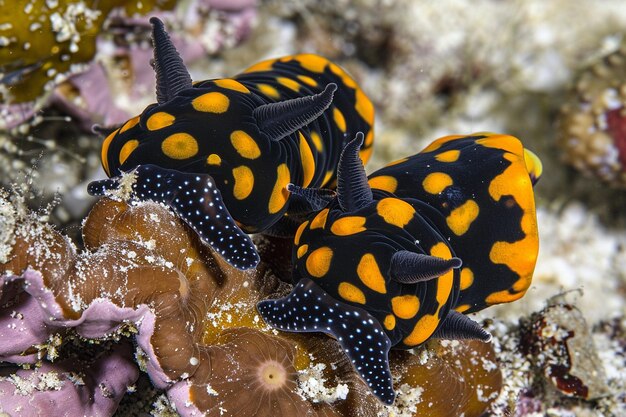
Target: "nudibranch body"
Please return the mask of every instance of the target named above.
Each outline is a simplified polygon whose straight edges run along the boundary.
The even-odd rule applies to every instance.
[[[288,183],[303,187],[324,187],[334,182],[340,153],[347,142],[357,131],[366,132],[367,140],[360,154],[364,162],[369,158],[373,137],[373,106],[351,77],[335,64],[320,56],[304,54],[263,61],[232,78],[193,82],[159,19],[152,18],[158,103],[148,106],[141,115],[131,119],[107,136],[102,147],[102,165],[111,179],[91,183],[89,193],[100,195],[118,186],[120,175],[135,170],[134,197],[166,203],[231,264],[241,269],[253,267],[258,261],[258,254],[246,233],[263,232],[273,227],[288,214],[300,214],[320,209],[304,200],[294,202],[294,197],[285,188]]]
[[[418,154],[392,163],[367,177],[358,156],[358,149],[363,140],[362,133],[346,146],[339,163],[337,195],[330,205],[300,226],[294,240],[294,290],[284,299],[262,301],[257,307],[264,320],[280,330],[298,332],[322,331],[337,339],[359,373],[377,397],[387,404],[393,403],[395,396],[388,364],[388,352],[391,347],[406,349],[414,348],[430,338],[471,338],[488,341],[491,335],[462,313],[475,312],[493,304],[512,301],[521,297],[529,287],[538,251],[538,238],[532,185],[541,176],[541,163],[535,155],[524,149],[519,140],[511,136],[482,133],[469,136],[451,136],[439,139]],[[315,191],[289,187],[296,194],[314,196]]]

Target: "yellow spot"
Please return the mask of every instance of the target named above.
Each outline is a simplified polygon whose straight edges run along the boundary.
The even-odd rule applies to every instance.
[[[324,228],[327,218],[329,211],[329,209],[323,209],[323,210],[319,212],[316,216],[311,222],[310,230],[311,229]]]
[[[194,137],[186,133],[175,133],[166,138],[161,145],[162,152],[170,158],[180,160],[190,158],[196,155],[198,151],[198,144]]]
[[[309,254],[305,264],[308,273],[312,276],[317,278],[321,278],[328,272],[333,255],[333,251],[328,247],[320,247]]]
[[[441,162],[456,162],[458,159],[460,155],[460,151],[458,150],[450,150],[441,153],[435,156],[435,159]]]
[[[251,169],[243,165],[232,169],[232,173],[234,178],[233,194],[236,199],[241,200],[245,199],[249,196],[253,189],[254,183],[254,176]]]
[[[376,292],[383,294],[386,294],[386,283],[374,256],[370,253],[366,253],[361,259],[357,267],[357,274],[364,285]]]
[[[210,154],[207,158],[207,164],[216,166],[220,166],[221,164],[221,158],[219,155],[215,154]]]
[[[388,330],[390,331],[394,329],[396,324],[396,320],[394,315],[390,314],[386,316],[383,322],[384,327]]]
[[[307,226],[309,222],[308,220],[307,220],[299,226],[296,232],[294,239],[294,243],[296,246],[300,244],[299,243],[301,236],[303,232]]]
[[[469,288],[472,284],[474,280],[474,275],[472,270],[466,267],[465,267],[461,269],[460,276],[460,289],[463,290]]]
[[[222,93],[218,92],[209,92],[197,97],[192,100],[192,105],[195,110],[203,112],[215,113],[219,114],[223,113],[227,111],[229,107],[230,101],[227,96]]]
[[[302,67],[307,70],[312,72],[319,73],[324,72],[325,68],[329,61],[322,57],[317,55],[311,54],[301,54],[295,56],[294,59],[299,62]]]
[[[173,124],[175,120],[174,116],[166,112],[157,112],[149,117],[146,123],[147,128],[152,131],[160,129],[169,126]]]
[[[270,59],[258,63],[248,68],[243,72],[245,73],[254,72],[271,71],[273,66],[273,64],[277,61],[274,59]]]
[[[120,165],[124,164],[124,163],[133,151],[137,148],[139,144],[138,140],[132,139],[134,140],[130,140],[123,145],[120,151],[119,155],[119,159]]]
[[[366,303],[366,299],[364,293],[357,287],[347,282],[341,282],[338,287],[338,293],[344,300],[355,303],[364,304]]]
[[[277,89],[267,84],[257,84],[257,87],[263,95],[274,99],[278,99],[280,98],[280,94]]]
[[[432,336],[437,327],[439,323],[439,319],[437,315],[428,314],[420,318],[409,335],[403,339],[403,343],[408,346],[416,346],[422,343]]]
[[[108,176],[110,173],[108,163],[108,156],[107,158],[108,151],[110,144],[115,136],[119,133],[119,128],[108,135],[103,142],[101,150],[101,159],[103,167]]]
[[[408,224],[415,214],[415,210],[411,205],[404,201],[396,198],[383,198],[377,205],[377,213],[388,223],[396,226],[402,228]]]
[[[323,150],[323,143],[318,133],[314,131],[311,131],[310,136],[313,143],[318,152],[322,152]]]
[[[290,180],[290,173],[286,163],[282,164],[277,167],[277,178],[269,200],[268,208],[269,214],[274,214],[280,211],[286,203],[290,193],[285,189]]]
[[[426,176],[422,183],[422,185],[425,191],[431,194],[438,194],[442,192],[445,188],[453,184],[453,180],[448,174],[439,172],[434,172]]]
[[[455,310],[460,313],[464,313],[466,311],[470,309],[471,305],[467,304],[462,304],[464,305],[460,305],[456,307],[455,306]]]
[[[403,159],[396,160],[392,162],[387,164],[386,166],[388,167],[389,166],[397,165],[405,162],[409,159],[407,158],[401,158]]]
[[[338,236],[345,236],[355,234],[366,230],[364,226],[366,221],[365,217],[357,216],[347,216],[339,219],[334,222],[331,227],[331,232]]]
[[[385,191],[392,193],[395,193],[398,184],[396,179],[391,176],[384,175],[382,176],[374,177],[368,180],[370,187],[373,188]]]
[[[259,157],[261,153],[259,148],[256,142],[250,135],[245,132],[241,130],[237,130],[231,133],[230,138],[231,143],[237,152],[243,157],[249,159],[255,159]]]
[[[370,125],[372,125],[374,121],[374,106],[366,95],[358,88],[355,92],[355,98],[356,100],[355,107],[360,116]]]
[[[392,309],[393,313],[398,317],[402,319],[410,319],[414,317],[417,313],[419,311],[420,303],[419,299],[414,295],[403,295],[391,298]]]
[[[341,132],[346,132],[346,123],[345,118],[341,111],[338,108],[334,107],[333,110],[333,115],[334,121],[337,126]]]
[[[296,92],[298,92],[300,88],[300,84],[297,82],[291,79],[284,77],[277,77],[277,82],[282,85]]]
[[[302,82],[312,87],[317,87],[318,85],[317,81],[310,77],[305,75],[298,75],[297,78]]]
[[[297,249],[297,258],[300,259],[308,250],[308,245],[306,244],[304,244]]]
[[[222,88],[228,89],[244,93],[250,93],[250,90],[244,85],[237,81],[233,79],[218,79],[220,80],[215,80],[214,83],[218,86]]]
[[[122,133],[130,129],[138,124],[140,120],[140,116],[136,116],[136,117],[130,119],[120,128],[119,132]]]
[[[468,230],[472,223],[477,217],[479,213],[479,205],[472,199],[468,200],[460,206],[451,211],[446,220],[448,227],[458,236],[465,234]]]
[[[434,151],[438,149],[446,143],[455,140],[467,137],[463,135],[450,135],[438,139],[434,141],[421,151],[420,153],[426,153]]]
[[[306,139],[300,131],[299,133],[299,145],[300,155],[303,172],[303,182],[302,186],[307,187],[311,182],[314,176],[315,172],[315,160],[309,145]]]

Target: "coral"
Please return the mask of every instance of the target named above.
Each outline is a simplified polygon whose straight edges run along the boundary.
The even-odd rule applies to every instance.
[[[441,417],[452,417],[456,416],[477,417],[482,416],[498,395],[502,385],[502,378],[493,345],[474,340],[458,340],[454,341],[438,340],[431,340],[421,349],[414,353],[399,351],[395,351],[391,357],[396,365],[397,384],[402,394],[398,396],[401,415],[412,416],[431,415]]]
[[[623,75],[626,70],[626,45],[599,60],[584,70],[576,81],[572,96],[561,111],[560,121],[559,144],[563,150],[563,160],[588,176],[594,176],[614,186],[626,187],[626,80]]]

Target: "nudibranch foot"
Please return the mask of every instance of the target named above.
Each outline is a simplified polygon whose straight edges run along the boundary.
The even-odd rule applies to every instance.
[[[222,256],[228,263],[237,268],[243,270],[255,267],[259,261],[259,256],[250,237],[239,228],[223,203],[221,195],[211,176],[207,174],[187,173],[163,168],[151,164],[138,166],[131,172],[135,177],[132,186],[132,197],[142,201],[149,200],[167,205],[199,235],[203,242],[207,244]],[[108,192],[120,186],[123,176],[93,182],[88,185],[88,192],[92,195],[104,195]]]
[[[268,324],[280,330],[291,332],[323,332],[336,338],[359,374],[377,397],[386,404],[393,404],[395,397],[388,361],[388,353],[391,347],[391,342],[379,322],[363,309],[338,301],[329,295],[310,279],[304,278],[298,282],[289,295],[281,299],[260,301],[257,306],[259,313]]]

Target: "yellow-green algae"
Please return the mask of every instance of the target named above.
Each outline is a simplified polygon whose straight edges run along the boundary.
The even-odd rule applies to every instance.
[[[88,0],[84,1],[58,0],[0,0],[0,103],[20,103],[34,100],[44,93],[57,80],[71,70],[72,65],[88,62],[94,56],[96,48],[96,37],[101,31],[104,21],[113,8],[122,7],[128,16],[147,13],[154,9],[166,10],[174,7],[176,0],[140,0],[129,2],[122,0]]]

